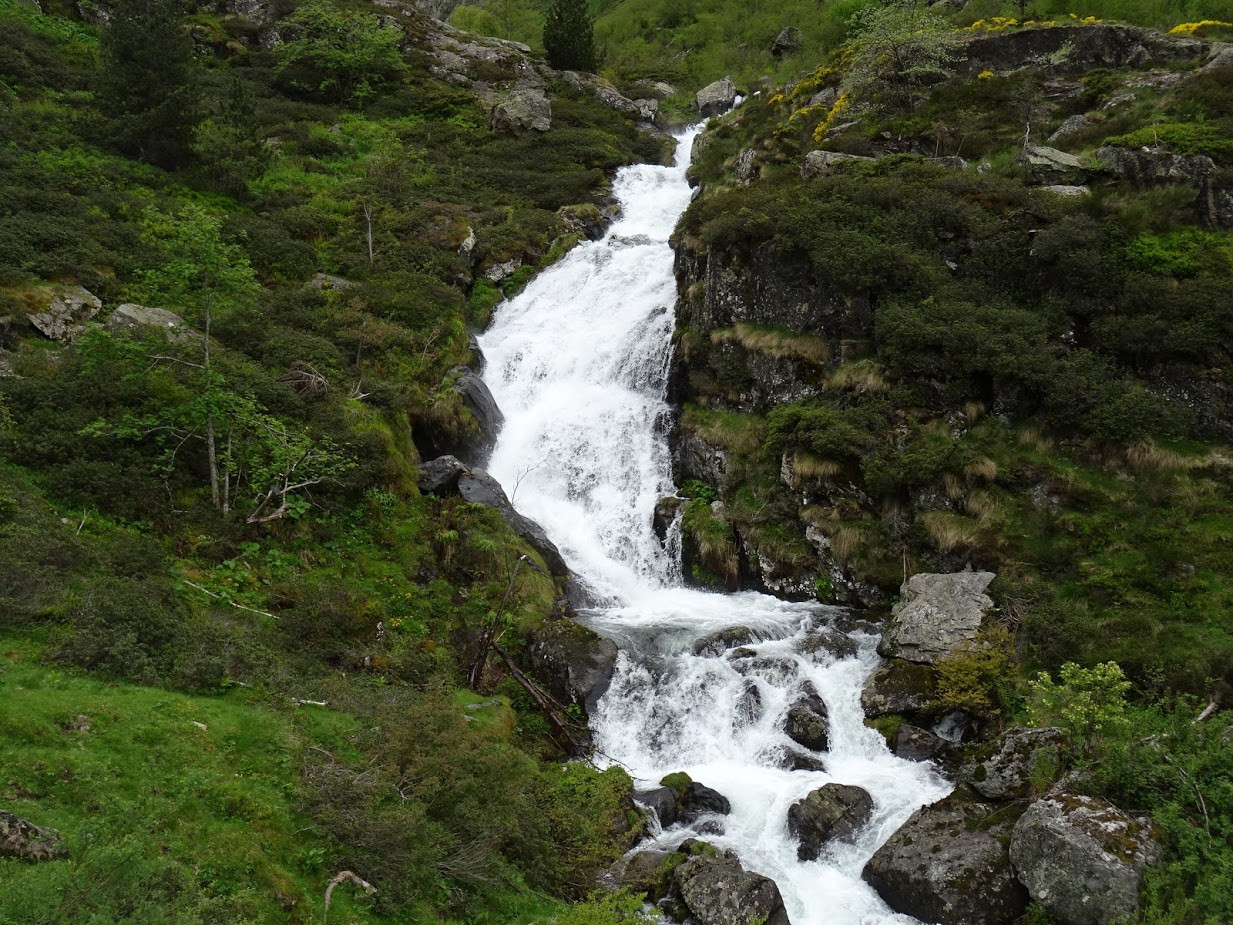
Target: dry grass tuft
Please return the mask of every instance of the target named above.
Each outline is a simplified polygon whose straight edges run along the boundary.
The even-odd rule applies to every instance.
[[[999,471],[997,463],[991,458],[982,456],[974,459],[965,466],[964,473],[968,479],[990,482],[997,478]]]
[[[954,473],[950,472],[945,472],[941,477],[942,488],[947,497],[952,501],[956,501],[963,497],[965,487],[962,479]]]
[[[1031,448],[1039,453],[1048,453],[1054,449],[1055,441],[1041,432],[1037,427],[1027,425],[1019,429],[1017,436],[1020,444]]]
[[[712,342],[718,344],[736,344],[749,351],[780,359],[798,359],[820,366],[830,362],[830,351],[827,342],[822,338],[815,335],[795,333],[739,322],[733,328],[714,331],[711,336]]]
[[[1138,472],[1177,472],[1204,469],[1216,464],[1215,454],[1204,456],[1189,456],[1159,445],[1150,439],[1145,439],[1127,448],[1126,453],[1127,463]]]
[[[965,511],[984,522],[996,516],[1000,509],[1000,505],[996,497],[990,492],[978,489],[969,494],[964,503]]]
[[[973,425],[985,415],[987,409],[983,403],[972,401],[963,404],[962,411],[969,425]]]
[[[936,547],[945,553],[963,549],[971,549],[978,545],[979,535],[979,525],[963,517],[943,512],[928,512],[921,515],[920,522]]]
[[[871,360],[860,360],[837,368],[827,379],[827,387],[833,390],[845,390],[873,394],[885,392],[889,386],[878,364]]]
[[[830,460],[816,457],[806,452],[797,450],[793,455],[791,462],[791,470],[795,478],[822,480],[828,480],[836,478],[842,474],[843,468],[840,464]]]

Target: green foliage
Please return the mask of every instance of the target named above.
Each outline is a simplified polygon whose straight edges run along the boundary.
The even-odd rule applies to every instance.
[[[856,97],[866,106],[906,111],[910,109],[922,86],[946,76],[955,60],[958,42],[951,26],[937,9],[911,0],[896,0],[883,6],[866,6],[852,16],[851,64],[843,77],[843,94]]]
[[[937,664],[938,680],[935,704],[939,711],[961,710],[985,720],[998,718],[1015,688],[1017,673],[1014,656],[1014,639],[1003,626],[995,624],[981,630],[976,639]]]
[[[660,786],[666,787],[674,791],[679,797],[683,796],[686,790],[692,782],[691,777],[685,772],[674,772],[661,779]]]
[[[1181,155],[1205,155],[1222,164],[1233,164],[1233,140],[1219,125],[1202,122],[1190,123],[1163,123],[1144,127],[1128,134],[1106,138],[1106,144],[1132,148],[1161,146]]]
[[[683,497],[698,501],[704,504],[710,504],[717,500],[719,496],[715,488],[697,479],[688,479],[681,488],[680,492]]]
[[[1226,235],[1189,228],[1161,235],[1140,234],[1127,245],[1127,260],[1137,269],[1162,276],[1193,277],[1208,263],[1216,273],[1233,273],[1233,242]]]
[[[1056,683],[1048,673],[1040,673],[1030,685],[1029,712],[1033,724],[1038,726],[1059,725],[1077,741],[1088,746],[1096,737],[1124,725],[1126,708],[1125,696],[1131,685],[1116,662],[1107,662],[1086,669],[1069,661],[1060,669],[1060,681]]]
[[[373,14],[343,8],[325,0],[308,0],[287,19],[286,23],[297,31],[295,37],[279,44],[276,51],[277,71],[291,87],[311,95],[341,103],[361,104],[379,94],[387,83],[396,78],[405,67],[398,49],[401,34],[398,30],[382,25]]]
[[[594,41],[594,26],[585,0],[553,0],[548,8],[543,31],[543,43],[549,63],[555,68],[563,70],[598,71],[599,60]]]

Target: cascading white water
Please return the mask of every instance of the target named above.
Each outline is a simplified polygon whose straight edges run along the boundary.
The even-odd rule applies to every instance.
[[[840,612],[817,605],[788,603],[756,593],[714,594],[681,588],[679,564],[653,533],[655,502],[674,491],[664,425],[668,413],[665,392],[676,293],[669,236],[691,197],[684,173],[696,129],[682,134],[675,167],[639,166],[622,169],[614,185],[623,215],[602,240],[581,245],[497,310],[493,326],[479,340],[487,361],[485,379],[507,419],[489,466],[518,509],[544,526],[572,568],[607,605],[586,614],[587,622],[623,648],[616,676],[591,722],[603,753],[629,767],[640,784],[652,786],[666,773],[682,770],[728,797],[733,807],[704,838],[739,855],[745,867],[776,880],[794,925],[875,925],[915,921],[892,912],[859,877],[866,860],[914,810],[945,795],[951,787],[928,766],[891,756],[879,734],[865,727],[858,692],[877,662],[874,637],[855,631],[856,655],[839,658],[800,644],[828,627]],[[861,786],[874,798],[874,817],[854,844],[830,844],[816,862],[800,862],[785,822],[790,805],[829,781]],[[819,691],[829,710],[830,740],[823,771],[788,770],[780,766],[785,748],[796,747],[782,730],[785,711],[808,681]],[[713,632],[745,626],[756,639],[745,646],[757,654],[693,655],[693,642]],[[658,843],[672,846],[695,831],[677,827],[658,835]]]

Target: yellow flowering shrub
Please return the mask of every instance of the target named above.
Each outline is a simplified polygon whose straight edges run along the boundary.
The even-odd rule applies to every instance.
[[[1215,20],[1204,20],[1199,22],[1182,23],[1174,27],[1170,30],[1170,34],[1191,35],[1195,34],[1198,30],[1210,27],[1220,27],[1233,28],[1233,23]]]
[[[844,92],[836,100],[825,119],[815,128],[813,137],[815,142],[820,142],[828,131],[837,123],[840,116],[850,108],[850,97]]]
[[[985,70],[978,74],[978,79],[983,80],[987,80],[991,79],[996,75],[990,70]]]

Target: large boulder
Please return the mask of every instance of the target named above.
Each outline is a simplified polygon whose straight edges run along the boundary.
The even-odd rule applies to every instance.
[[[670,852],[652,849],[644,849],[633,854],[617,863],[612,870],[616,884],[634,893],[644,894],[649,902],[655,902],[664,896],[667,891],[670,879],[665,869],[665,861],[670,857]]]
[[[826,751],[829,743],[829,719],[827,707],[811,683],[806,682],[805,688],[789,707],[784,720],[784,731],[792,740],[806,748],[816,751]]]
[[[559,551],[539,524],[516,511],[508,499],[500,483],[483,469],[472,468],[461,474],[457,481],[457,491],[466,501],[491,507],[496,510],[519,535],[540,555],[551,574],[558,577],[568,577],[570,571]]]
[[[1006,845],[1020,811],[1013,807],[982,802],[962,787],[941,801],[917,811],[868,862],[862,876],[894,910],[927,922],[942,925],[1009,925],[1025,912],[1028,902],[1027,892],[1015,877]]]
[[[494,447],[504,422],[504,417],[482,376],[466,366],[456,366],[448,373],[452,378],[452,386],[459,394],[478,426],[480,437],[468,450],[474,458],[468,461],[479,464],[486,460]]]
[[[737,97],[737,91],[734,83],[730,77],[725,77],[703,88],[696,94],[696,103],[700,114],[704,117],[716,116],[721,115],[731,109]]]
[[[953,654],[963,645],[974,639],[986,613],[993,608],[993,602],[984,591],[996,576],[990,572],[961,572],[950,574],[917,574],[908,579],[901,588],[901,600],[894,608],[878,649],[881,655],[922,663],[934,664]]]
[[[0,810],[0,857],[8,857],[33,862],[56,860],[67,856],[67,848],[59,834],[55,831],[37,826],[11,813]]]
[[[901,661],[892,661],[880,665],[871,675],[862,689],[861,700],[863,711],[867,717],[872,718],[894,714],[912,714],[927,710],[936,696],[937,680],[936,670],[932,666]]]
[[[874,158],[830,151],[816,150],[806,154],[801,167],[801,177],[807,180],[822,176],[830,176],[838,165],[856,162],[872,162]]]
[[[441,494],[456,493],[459,477],[469,471],[467,466],[454,456],[445,455],[421,464],[418,468],[418,487],[423,494]]]
[[[192,331],[188,324],[180,316],[161,308],[144,306],[132,303],[124,303],[117,307],[107,319],[106,326],[109,331],[138,335],[150,331],[160,331],[167,336],[169,340],[180,342],[191,339]]]
[[[536,676],[548,686],[551,693],[561,702],[577,704],[589,715],[610,686],[615,670],[618,654],[616,643],[567,618],[546,622],[530,634],[530,664]]]
[[[687,859],[672,872],[675,885],[685,906],[700,925],[748,925],[753,922],[761,922],[765,925],[791,925],[776,883],[768,878],[745,870],[736,857],[730,854],[720,855],[712,850]]]
[[[679,796],[675,790],[665,786],[661,786],[647,790],[634,792],[634,799],[641,805],[655,814],[661,828],[667,829],[679,819]]]
[[[1047,779],[1039,782],[1047,785],[1052,783],[1052,778],[1060,764],[1060,750],[1064,743],[1064,733],[1058,728],[1033,729],[1022,727],[1012,727],[1003,734],[987,757],[978,758],[965,765],[960,772],[962,778],[984,797],[995,800],[1017,799],[1029,796],[1034,780],[1042,777]]]
[[[1108,925],[1135,919],[1138,910],[1139,892],[1145,867],[1159,859],[1160,847],[1152,837],[1148,820],[1133,818],[1101,798],[1056,791],[1031,805],[1015,824],[1010,842],[1010,859],[1027,891],[1057,925]]]
[[[723,655],[726,651],[747,645],[752,642],[756,641],[757,637],[749,627],[735,626],[713,632],[695,641],[692,647],[692,653],[697,656],[717,657]]]
[[[538,89],[516,89],[511,91],[508,97],[494,107],[492,115],[492,130],[518,136],[530,131],[547,132],[551,127],[551,105],[543,91]]]
[[[1135,149],[1117,146],[1104,146],[1096,151],[1096,158],[1109,171],[1119,178],[1139,186],[1149,186],[1162,183],[1186,182],[1200,185],[1216,172],[1215,161],[1204,155],[1180,155],[1158,147],[1143,147]]]
[[[75,342],[85,330],[87,324],[97,316],[102,308],[102,301],[81,286],[68,286],[59,291],[44,311],[30,316],[30,323],[44,336],[59,343],[70,344]]]
[[[952,749],[952,744],[930,730],[919,727],[910,723],[904,722],[899,725],[890,744],[892,752],[898,757],[913,761],[928,761],[942,758],[948,755]]]
[[[731,805],[729,800],[719,792],[696,781],[691,781],[685,788],[679,800],[679,818],[684,821],[689,821],[704,815],[728,815],[731,811]]]
[[[788,830],[798,842],[797,852],[799,860],[816,860],[823,845],[833,839],[853,841],[860,830],[868,823],[873,811],[873,801],[869,794],[859,787],[829,782],[791,806],[788,811]]]
[[[800,31],[793,27],[785,27],[778,35],[772,44],[770,49],[772,56],[780,59],[795,53],[801,49],[802,43]]]
[[[1075,185],[1083,183],[1087,175],[1080,158],[1052,147],[1029,145],[1022,150],[1021,159],[1032,182],[1038,185],[1059,185],[1066,184]]]

